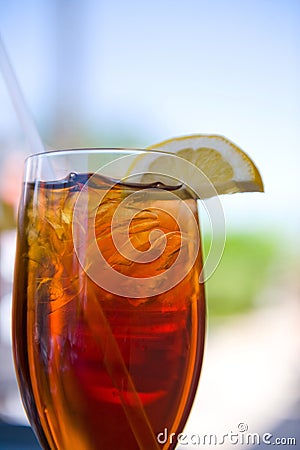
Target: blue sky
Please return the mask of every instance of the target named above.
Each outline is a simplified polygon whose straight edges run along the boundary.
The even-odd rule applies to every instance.
[[[105,145],[114,145],[113,132],[126,130],[135,135],[135,144],[145,146],[172,136],[194,133],[219,133],[229,137],[251,155],[261,170],[266,187],[267,195],[252,194],[223,199],[228,223],[272,224],[281,228],[296,228],[300,225],[298,175],[300,167],[299,144],[300,94],[300,2],[296,0],[261,0],[163,1],[155,0],[144,2],[133,0],[121,1],[71,0],[29,0],[25,2],[0,0],[0,28],[29,103],[41,131],[59,104],[68,104],[76,120],[84,121],[91,130],[111,130],[111,137],[106,138]],[[0,136],[16,134],[18,125],[3,83],[0,79]],[[55,136],[50,136],[51,146],[59,146]],[[58,10],[61,3],[65,6],[63,12]],[[57,72],[57,61],[62,62]]]

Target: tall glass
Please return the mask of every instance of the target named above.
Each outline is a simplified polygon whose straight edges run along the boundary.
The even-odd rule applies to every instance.
[[[192,192],[176,180],[157,174],[148,174],[152,159],[158,158],[159,152],[101,149],[52,151],[27,158],[22,198],[19,210],[18,233],[13,306],[13,345],[16,371],[23,402],[30,422],[43,448],[64,450],[144,449],[173,449],[176,445],[175,435],[182,431],[193,403],[202,363],[205,327],[204,287],[199,281],[202,264],[197,202]],[[173,439],[158,439],[162,431]]]

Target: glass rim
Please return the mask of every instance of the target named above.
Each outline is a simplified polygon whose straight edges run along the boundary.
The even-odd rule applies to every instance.
[[[137,154],[148,153],[156,153],[167,154],[169,155],[173,153],[168,152],[163,149],[139,148],[121,147],[80,147],[76,148],[71,148],[61,149],[47,150],[43,152],[39,152],[28,155],[25,159],[26,161],[37,158],[44,157],[48,157],[52,155],[66,155],[74,153],[74,154],[97,153],[101,154],[101,152],[112,153],[118,152],[119,153]]]

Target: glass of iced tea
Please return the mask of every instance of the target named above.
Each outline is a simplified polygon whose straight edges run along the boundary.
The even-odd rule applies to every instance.
[[[199,282],[202,260],[196,196],[183,183],[165,174],[148,173],[149,159],[156,158],[160,152],[137,150],[79,149],[47,152],[27,158],[22,198],[19,210],[13,308],[13,348],[18,381],[26,413],[43,449],[75,450],[138,449],[173,449],[176,445],[176,439],[162,443],[158,436],[164,429],[173,437],[182,431],[193,403],[202,364],[205,328],[204,286]]]

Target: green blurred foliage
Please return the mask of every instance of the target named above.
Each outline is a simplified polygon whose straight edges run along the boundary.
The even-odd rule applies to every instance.
[[[276,237],[265,234],[248,234],[238,233],[227,235],[224,252],[220,263],[215,272],[206,283],[206,290],[207,306],[209,317],[216,318],[246,312],[255,306],[257,297],[260,291],[269,280],[269,275],[272,268],[279,256],[279,248]],[[209,249],[209,241],[204,237],[203,241],[204,253]]]

